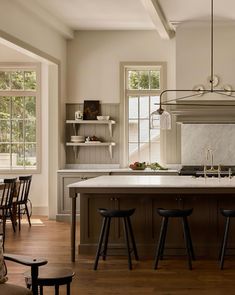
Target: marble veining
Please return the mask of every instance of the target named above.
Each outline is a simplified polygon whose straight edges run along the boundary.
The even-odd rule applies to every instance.
[[[214,165],[235,165],[235,124],[182,124],[181,129],[181,161],[182,165],[202,165],[206,164],[209,165],[211,164],[211,160],[206,161],[206,150],[210,148],[213,152],[213,159]]]

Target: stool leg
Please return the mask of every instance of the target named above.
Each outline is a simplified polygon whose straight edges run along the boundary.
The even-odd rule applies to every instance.
[[[132,269],[131,254],[129,241],[128,232],[127,221],[125,216],[123,219],[123,225],[124,233],[126,244],[128,259],[128,265],[130,270]]]
[[[98,246],[97,250],[96,255],[94,266],[94,270],[96,270],[98,265],[99,255],[100,257],[101,249],[102,245],[105,231],[107,222],[107,218],[105,216],[103,219],[101,231],[99,239]]]
[[[40,285],[40,295],[43,295],[43,287],[44,286]]]
[[[129,228],[130,238],[131,236],[132,245],[136,261],[137,260],[139,260],[139,257],[138,257],[136,245],[133,232],[131,223],[130,218],[128,215],[127,219],[127,223]]]
[[[167,231],[168,221],[168,217],[165,217],[165,221],[163,231],[163,236],[162,243],[160,251],[160,259],[163,260],[164,250],[166,238]]]
[[[183,217],[182,222],[183,220],[183,228],[184,234],[185,244],[188,256],[188,265],[190,270],[192,269],[191,254],[190,248],[190,244],[188,235],[187,230],[187,224],[186,226],[187,220],[186,222],[187,217]]]
[[[70,283],[71,282],[67,283],[67,294],[65,295],[70,295]]]
[[[192,242],[190,230],[188,223],[188,221],[186,217],[185,220],[185,224],[188,237],[190,249],[191,255],[192,260],[195,260],[195,255]]]
[[[164,230],[167,230],[167,222],[168,222],[167,218],[163,217],[162,216],[162,220],[160,232],[158,244],[156,252],[155,257],[154,269],[157,269],[158,263],[162,250],[163,241],[164,237]]]
[[[110,217],[106,218],[108,219],[105,233],[104,247],[103,254],[103,260],[106,260],[107,248],[109,235],[110,227],[111,219]]]
[[[55,295],[59,295],[59,285],[55,285]]]
[[[220,268],[222,271],[224,263],[224,258],[226,250],[228,238],[229,227],[230,223],[230,217],[227,217],[226,220],[226,224],[225,229],[224,236],[221,249],[220,265]]]

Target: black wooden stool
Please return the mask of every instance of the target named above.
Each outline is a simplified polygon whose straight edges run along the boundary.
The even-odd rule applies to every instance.
[[[135,209],[125,210],[111,210],[102,208],[98,209],[98,210],[101,215],[103,219],[100,235],[98,245],[94,266],[94,270],[96,270],[98,266],[99,257],[102,256],[104,261],[106,259],[108,244],[109,233],[111,220],[113,218],[122,218],[123,220],[123,227],[126,244],[128,259],[128,265],[130,270],[132,269],[131,254],[132,250],[134,253],[136,261],[137,259],[138,261],[138,256],[135,241],[133,232],[131,224],[130,217],[135,211]],[[132,244],[132,249],[130,246],[129,237],[130,237]],[[102,248],[103,245],[103,250]]]
[[[158,214],[162,217],[162,221],[161,226],[159,238],[155,259],[154,269],[157,269],[158,263],[160,258],[163,259],[164,249],[166,237],[167,232],[168,220],[170,217],[175,218],[182,218],[183,228],[185,243],[186,248],[188,256],[188,263],[189,269],[192,269],[192,260],[195,260],[195,258],[190,231],[187,219],[187,217],[191,215],[193,210],[194,209],[179,210],[181,209],[168,209],[158,208],[157,210]]]
[[[228,236],[230,223],[230,219],[231,217],[235,217],[235,210],[227,209],[220,209],[221,213],[225,218],[226,216],[226,222],[225,227],[223,240],[221,246],[219,257],[220,261],[220,269],[223,269],[224,264],[224,260],[225,254],[227,248]]]
[[[62,285],[67,285],[67,290],[66,295],[70,295],[70,285],[72,281],[72,279],[75,273],[70,269],[47,268],[40,268],[38,277],[37,282],[40,289],[40,295],[43,295],[43,287],[46,286],[54,286],[55,288],[55,295],[59,295],[59,286]],[[31,272],[26,272],[24,275],[27,288],[31,288]]]

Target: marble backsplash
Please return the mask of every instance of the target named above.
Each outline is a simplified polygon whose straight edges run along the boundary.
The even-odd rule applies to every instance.
[[[211,165],[211,158],[206,162],[206,153],[207,149],[211,149],[213,152],[213,163],[216,165],[220,164],[223,165],[235,165],[235,124],[182,124],[181,129],[181,165],[205,165],[203,164]]]

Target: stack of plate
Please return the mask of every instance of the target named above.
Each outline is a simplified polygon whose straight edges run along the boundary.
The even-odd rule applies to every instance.
[[[78,136],[80,135],[76,136],[71,136],[71,142],[73,142],[80,143],[85,142],[85,137],[83,136]]]

